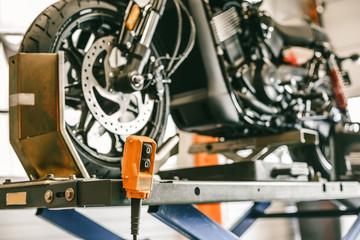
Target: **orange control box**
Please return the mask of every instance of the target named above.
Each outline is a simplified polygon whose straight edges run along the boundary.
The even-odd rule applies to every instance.
[[[127,197],[132,198],[145,199],[149,197],[149,193],[152,188],[153,176],[153,172],[155,160],[156,149],[156,145],[155,141],[150,138],[142,136],[129,136],[126,141],[125,145],[123,158],[122,163],[122,171],[123,187],[127,192]]]

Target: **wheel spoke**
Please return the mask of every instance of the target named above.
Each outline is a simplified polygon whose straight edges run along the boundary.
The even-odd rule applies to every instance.
[[[106,85],[105,89],[107,89],[107,90],[111,87],[111,83],[110,76],[109,76],[112,70],[110,66],[109,59],[111,53],[109,52],[107,52],[105,57],[104,64],[105,77]]]
[[[117,142],[118,144],[117,138],[114,133],[113,133],[109,131],[107,131],[109,135],[112,142],[111,143],[111,148],[109,152],[109,153],[114,154],[116,154],[118,152],[116,148],[117,146]]]
[[[75,88],[80,87],[80,83],[76,81],[76,82],[71,83],[73,84],[67,84],[69,85],[65,86],[65,89]]]
[[[73,85],[73,86],[66,89],[65,96],[65,100],[68,100],[80,102],[84,101],[83,95],[82,93],[82,89]]]
[[[82,132],[83,134],[85,126],[85,125],[89,112],[89,110],[85,102],[84,101],[81,105],[81,112],[82,110],[79,123],[77,129],[78,132]]]
[[[147,132],[148,126],[145,126],[141,131],[139,135],[144,135],[145,136]]]
[[[91,118],[89,122],[85,128],[84,130],[84,134],[87,135],[91,129],[93,127],[95,122],[96,122],[96,120],[91,114]]]
[[[76,76],[75,79],[72,73],[74,72],[72,72],[73,68],[70,68],[67,73],[68,84],[69,83],[73,83],[79,80],[78,79],[77,77],[79,76]],[[77,72],[76,75],[78,75]]]
[[[135,114],[138,114],[139,112],[137,108],[133,106],[129,105],[127,108],[127,111],[131,112]]]
[[[129,102],[131,103],[127,106],[127,110],[133,113],[139,114],[139,110],[137,105],[132,101]]]
[[[83,54],[79,52],[79,50],[74,47],[73,42],[71,37],[68,37],[67,39],[68,47],[65,52],[66,59],[67,59],[75,70],[77,74],[78,79],[80,79],[81,74],[81,70],[83,59]]]
[[[103,22],[104,21],[101,21],[98,26],[94,26],[93,28],[93,32],[95,33],[96,38],[99,38],[105,36],[110,35],[111,32],[113,32],[113,30],[111,30],[111,27]]]
[[[124,149],[125,145],[125,141],[120,137],[122,136],[117,135],[118,143],[121,145],[122,151],[120,152],[118,150],[118,154],[119,152],[122,156],[122,152]]]
[[[89,41],[91,34],[91,32],[83,30],[80,34],[77,42],[76,47],[77,49],[81,49],[84,50],[87,45],[87,44]]]
[[[81,103],[83,99],[79,96],[72,96],[66,95],[65,98],[66,101],[72,101],[76,102]]]

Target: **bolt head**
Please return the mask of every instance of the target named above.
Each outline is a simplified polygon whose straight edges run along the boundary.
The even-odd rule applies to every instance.
[[[65,197],[68,202],[69,200],[69,202],[73,200],[75,195],[74,190],[71,188],[67,188],[69,189],[66,189],[65,193]]]
[[[135,75],[132,77],[132,81],[136,84],[141,84],[144,80],[143,76],[139,75]]]
[[[70,174],[69,179],[74,180],[76,179],[76,175],[71,175]]]
[[[51,190],[47,190],[44,196],[44,198],[46,202],[47,203],[51,203],[53,200],[53,192]]]
[[[54,178],[54,174],[47,174],[47,176],[46,177],[50,179]]]

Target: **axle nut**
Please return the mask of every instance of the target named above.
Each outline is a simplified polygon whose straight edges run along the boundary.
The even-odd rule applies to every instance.
[[[75,195],[74,190],[71,188],[67,188],[69,189],[66,189],[65,193],[65,197],[68,202],[69,200],[69,202],[73,200]]]

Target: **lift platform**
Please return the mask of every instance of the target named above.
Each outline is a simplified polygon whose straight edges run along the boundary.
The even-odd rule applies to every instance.
[[[333,181],[327,181],[319,176],[314,175],[308,165],[304,163],[285,164],[281,163],[266,163],[262,160],[278,147],[284,145],[309,144],[317,144],[319,140],[316,132],[305,129],[270,136],[241,139],[192,146],[190,152],[195,153],[199,152],[220,153],[232,159],[235,163],[218,166],[190,169],[184,169],[162,172],[157,171],[177,146],[178,137],[171,138],[157,153],[155,169],[161,180],[154,181],[150,197],[142,202],[149,207],[149,213],[190,239],[238,239],[251,225],[257,218],[272,217],[336,217],[344,215],[360,215],[360,205],[352,204],[353,200],[360,199],[360,183],[347,177],[348,169],[343,158],[344,154],[336,149],[330,162],[334,164],[334,176],[343,176],[347,181],[334,177]],[[90,177],[76,152],[66,131],[63,113],[64,99],[62,80],[62,54],[20,54],[11,59],[10,75],[13,83],[10,88],[11,141],[31,181],[13,182],[7,180],[0,185],[0,209],[38,208],[37,215],[55,224],[79,237],[87,239],[125,239],[112,233],[74,210],[81,207],[129,206],[130,202],[126,195],[121,179],[100,179]],[[253,201],[255,205],[230,229],[225,229],[196,209],[192,204],[230,202]],[[338,200],[344,204],[345,210],[324,210],[270,214],[264,212],[273,200],[300,202],[320,200]],[[32,75],[19,74],[20,70],[42,68],[48,64],[46,77],[35,76],[40,83],[50,94],[46,94],[33,84]],[[343,239],[354,239],[360,233],[360,217]],[[342,139],[349,139],[346,132],[342,132],[334,138],[333,144],[348,144]],[[252,153],[246,157],[240,157],[236,152],[241,149],[252,149]],[[351,141],[360,141],[360,134],[351,134]],[[31,62],[31,66],[26,65]]]
[[[291,201],[295,202],[302,201],[360,199],[360,184],[356,182],[214,182],[188,181],[174,181],[170,180],[155,182],[149,198],[143,202],[149,206],[149,213],[182,234],[192,239],[238,239],[257,218],[274,217],[338,217],[344,215],[360,215],[360,210],[358,206],[348,205],[346,210],[330,210],[269,214],[265,214],[265,210],[273,200]],[[50,175],[48,179],[26,182],[5,182],[0,187],[0,209],[38,208],[37,215],[42,217],[79,237],[87,239],[98,239],[102,237],[111,235],[108,231],[74,210],[80,207],[128,206],[130,202],[126,197],[126,193],[122,187],[122,180],[106,179],[54,179]],[[193,204],[224,202],[235,202],[238,201],[255,201],[254,205],[230,230],[226,230],[193,207]],[[354,239],[360,231],[358,219],[348,234],[344,239]],[[96,234],[88,231],[88,229],[97,229]],[[117,236],[109,239],[125,239]]]
[[[360,209],[356,201],[360,196],[360,183],[356,181],[327,181],[321,178],[313,178],[309,180],[310,172],[306,164],[299,167],[292,164],[265,164],[260,160],[247,160],[223,165],[200,168],[203,174],[198,175],[191,171],[199,173],[198,168],[157,172],[162,176],[173,176],[167,180],[159,180],[155,181],[149,198],[142,203],[150,206],[147,212],[190,239],[238,239],[259,218],[268,218],[336,217],[347,215],[358,215],[360,220]],[[37,215],[79,237],[87,239],[126,239],[114,234],[76,211],[75,208],[92,207],[128,206],[130,202],[123,187],[122,179],[77,178],[73,176],[66,178],[58,178],[50,174],[46,178],[20,182],[12,182],[8,180],[0,185],[0,209],[38,208]],[[195,208],[193,204],[228,202],[237,202],[240,201],[253,201],[254,205],[229,229],[225,229]],[[220,150],[234,151],[252,146],[264,147],[269,144],[273,146],[285,144],[314,144],[317,140],[316,134],[305,130],[275,136],[279,141],[261,138],[251,140],[245,139],[221,143],[209,143],[213,145],[217,145]],[[344,204],[345,209],[287,212],[268,214],[264,212],[273,200],[297,202],[324,200],[335,200]],[[169,140],[158,153],[162,156],[169,156],[163,152],[172,152],[179,138],[175,137]],[[360,231],[360,221],[358,219],[343,240],[355,239]],[[242,169],[246,165],[252,167],[253,174],[249,178],[266,175],[267,181],[243,181],[249,176],[246,172],[249,168]],[[206,178],[206,174],[217,176],[209,181],[189,180],[173,180],[186,175],[197,179]],[[270,174],[274,171],[288,177],[286,181],[277,180],[277,175]],[[159,157],[157,161],[161,164],[165,161]],[[230,181],[238,178],[242,181]],[[243,174],[242,178],[234,177]],[[220,174],[215,174],[217,170]]]
[[[331,200],[340,199],[360,198],[360,184],[357,182],[226,182],[176,181],[169,180],[154,182],[152,190],[149,199],[144,200],[144,204],[149,205],[196,204],[207,203],[245,201],[254,201],[259,202],[276,200],[293,201]],[[13,209],[33,207],[52,208],[84,207],[95,206],[118,206],[129,205],[129,201],[126,197],[126,193],[122,187],[122,180],[108,179],[92,179],[88,180],[80,179],[72,179],[64,180],[49,179],[47,180],[12,183],[6,182],[0,186],[0,209]]]

